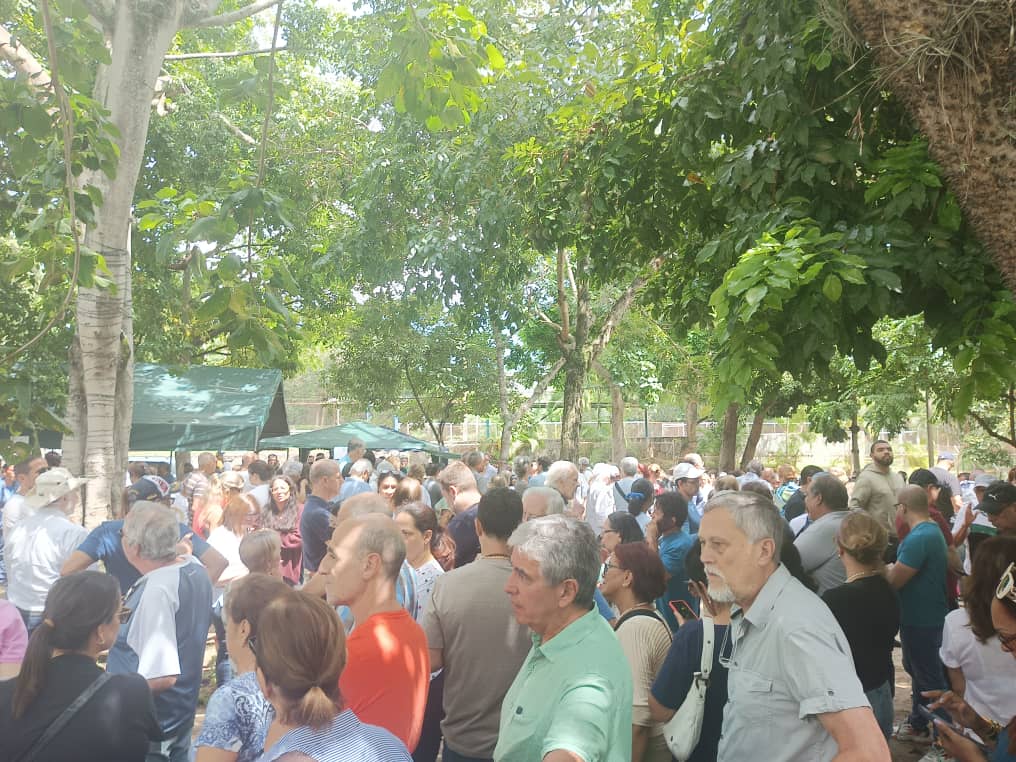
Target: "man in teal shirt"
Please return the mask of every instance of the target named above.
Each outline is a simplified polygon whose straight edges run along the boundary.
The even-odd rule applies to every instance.
[[[523,523],[510,537],[512,572],[505,587],[517,622],[532,629],[533,646],[502,703],[499,736],[494,755],[495,762],[627,762],[631,759],[632,683],[629,665],[611,628],[592,606],[600,563],[598,544],[588,524],[560,515],[552,515]]]
[[[928,496],[923,487],[912,485],[898,491],[897,514],[910,528],[897,553],[897,562],[890,567],[888,577],[890,584],[898,591],[901,617],[900,635],[904,668],[912,679],[912,711],[896,733],[899,740],[931,743],[932,738],[927,719],[918,712],[918,705],[926,705],[931,702],[922,696],[923,692],[948,688],[939,654],[945,617],[948,612],[946,587],[947,545],[938,526],[930,516]]]

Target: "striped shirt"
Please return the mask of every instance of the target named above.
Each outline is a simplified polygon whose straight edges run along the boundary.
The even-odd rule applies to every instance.
[[[412,758],[401,741],[389,732],[376,726],[362,723],[351,710],[346,709],[336,716],[328,727],[318,731],[306,726],[301,727],[289,732],[259,758],[258,762],[272,762],[291,752],[298,752],[308,756],[317,762],[412,762]]]

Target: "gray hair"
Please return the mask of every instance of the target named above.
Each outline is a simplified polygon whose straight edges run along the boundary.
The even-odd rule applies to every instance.
[[[123,527],[124,539],[127,544],[137,547],[140,557],[150,561],[164,561],[174,559],[177,555],[176,546],[180,539],[180,527],[175,513],[168,506],[148,501],[137,501],[125,518]]]
[[[747,467],[747,471],[755,473],[757,475],[761,476],[764,469],[764,465],[761,460],[754,459],[750,461]]]
[[[356,543],[356,550],[361,558],[372,553],[377,554],[381,559],[383,575],[386,580],[393,582],[397,580],[406,557],[405,543],[398,525],[389,517],[374,514],[349,520],[362,528]]]
[[[619,466],[621,472],[626,476],[635,476],[638,471],[638,462],[637,458],[630,456],[621,459]]]
[[[515,458],[513,464],[513,471],[516,477],[523,478],[528,475],[531,464],[531,460],[528,456],[520,455]]]
[[[541,574],[548,586],[554,586],[570,579],[576,580],[578,587],[574,603],[581,608],[591,609],[601,564],[598,542],[590,526],[585,522],[561,515],[551,515],[520,524],[511,535],[508,544],[539,564]]]
[[[297,481],[302,477],[303,465],[298,459],[288,459],[282,466],[280,471],[282,475],[290,477]]]
[[[773,558],[777,565],[780,561],[786,524],[779,514],[771,500],[757,493],[741,491],[721,491],[714,494],[704,507],[703,513],[723,508],[730,514],[739,530],[745,534],[750,542],[755,543],[765,539],[772,539],[775,544]]]
[[[550,515],[563,514],[565,510],[565,503],[561,494],[554,488],[547,486],[533,486],[528,488],[522,493],[523,500],[530,495],[542,498],[546,506],[546,515]]]
[[[369,476],[372,472],[373,468],[369,460],[362,458],[353,463],[350,469],[349,473],[352,474],[365,475]]]
[[[569,461],[562,460],[552,463],[546,474],[545,481],[546,486],[555,488],[561,479],[571,475],[577,478],[579,473],[576,465]]]

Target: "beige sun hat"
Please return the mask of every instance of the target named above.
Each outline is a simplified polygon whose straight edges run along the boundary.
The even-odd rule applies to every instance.
[[[34,508],[41,508],[54,502],[85,484],[89,480],[74,477],[67,468],[57,467],[48,470],[37,477],[34,489],[25,499],[26,504]]]

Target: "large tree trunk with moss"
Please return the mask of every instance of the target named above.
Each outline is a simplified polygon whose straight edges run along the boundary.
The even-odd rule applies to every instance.
[[[583,395],[588,369],[587,362],[581,350],[577,349],[569,354],[564,363],[565,380],[563,395],[560,448],[559,459],[575,461],[578,457],[582,419]]]
[[[893,93],[903,101],[929,142],[930,155],[940,164],[953,192],[1011,288],[1016,291],[1016,104],[1016,47],[1013,43],[1014,8],[1010,0],[847,0],[848,11],[875,55]]]

